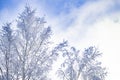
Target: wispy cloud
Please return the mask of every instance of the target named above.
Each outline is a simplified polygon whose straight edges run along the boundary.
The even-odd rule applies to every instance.
[[[53,39],[57,41],[62,40],[59,38],[64,38],[68,40],[69,40],[70,44],[73,45],[74,45],[81,49],[88,46],[93,45],[98,46],[103,53],[103,59],[102,57],[103,64],[107,66],[108,70],[108,75],[107,80],[114,79],[119,79],[119,74],[118,76],[120,69],[119,70],[120,65],[119,62],[120,50],[119,52],[120,38],[119,36],[120,32],[120,21],[119,23],[120,17],[120,12],[118,6],[119,3],[120,5],[120,2],[116,0],[111,0],[107,1],[101,0],[101,2],[100,0],[93,2],[89,1],[80,7],[74,8],[72,8],[70,12],[66,14],[64,13],[56,17],[59,18],[52,23],[56,25],[53,25],[53,26],[58,28],[54,30],[55,34],[55,39]],[[68,21],[69,25],[66,25]]]

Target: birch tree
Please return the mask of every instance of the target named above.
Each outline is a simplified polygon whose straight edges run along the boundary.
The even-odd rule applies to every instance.
[[[80,54],[79,50],[77,50],[73,47],[70,48],[69,46],[65,51],[64,53],[63,51],[63,56],[65,59],[63,63],[62,62],[61,67],[57,72],[59,77],[63,80],[104,80],[106,75],[105,67],[104,69],[101,65],[101,62],[97,61],[96,58],[102,54],[97,50],[98,49],[94,47],[90,47],[86,49],[85,50],[82,55],[81,57]]]
[[[62,54],[65,60],[64,61],[61,65],[62,66],[58,69],[57,73],[58,75],[61,79],[62,80],[78,80],[79,76],[79,71],[80,73],[79,68],[81,58],[79,54],[79,50],[77,50],[77,49],[73,47],[67,46],[68,47],[64,49],[63,54]]]
[[[23,12],[19,17],[17,21],[17,35],[16,39],[17,38],[15,42],[15,46],[18,57],[19,66],[19,71],[17,79],[20,80],[18,79],[22,78],[22,80],[46,80],[48,79],[47,76],[48,71],[51,69],[51,64],[52,66],[53,61],[58,54],[56,52],[61,50],[59,49],[65,46],[60,47],[60,44],[51,50],[50,45],[51,45],[51,41],[49,40],[51,36],[51,28],[49,27],[45,27],[46,20],[45,22],[44,17],[41,18],[36,16],[35,14],[35,10],[33,10],[29,7],[27,6]]]
[[[85,50],[83,54],[83,57],[81,61],[82,73],[82,77],[83,75],[84,80],[105,80],[105,77],[107,73],[105,68],[101,66],[101,61],[100,63],[97,59],[97,57],[101,56],[101,54],[96,47],[91,47],[93,46],[90,47],[86,49]]]
[[[12,78],[12,69],[13,65],[12,61],[14,61],[12,59],[14,55],[13,54],[14,51],[12,50],[14,49],[13,46],[13,33],[12,35],[13,32],[11,28],[11,23],[8,23],[3,26],[2,27],[1,35],[0,42],[0,50],[1,56],[0,60],[1,64],[0,65],[1,79],[4,80],[11,80]]]
[[[17,20],[17,25],[14,24],[14,27],[11,28],[10,24],[6,24],[6,25],[2,27],[0,41],[0,52],[1,56],[0,61],[1,61],[0,66],[0,79],[3,80],[49,80],[48,75],[49,70],[53,69],[51,67],[53,63],[54,59],[55,61],[60,52],[62,52],[63,48],[67,46],[65,43],[65,42],[60,43],[54,47],[52,45],[51,47],[52,43],[50,40],[51,34],[52,34],[51,27],[48,26],[48,27],[45,26],[46,20],[45,22],[44,17],[39,17],[35,15],[35,10],[33,10],[28,6],[26,6],[24,11],[20,14]]]

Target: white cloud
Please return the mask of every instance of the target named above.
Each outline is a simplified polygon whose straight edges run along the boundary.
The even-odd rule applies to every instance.
[[[70,44],[76,46],[81,49],[82,49],[89,46],[94,45],[98,47],[103,54],[102,58],[103,66],[106,66],[108,70],[108,73],[107,80],[114,79],[120,79],[119,77],[119,73],[120,69],[119,70],[120,64],[119,65],[120,57],[119,59],[120,54],[118,53],[120,53],[119,49],[120,45],[120,21],[119,23],[120,18],[120,14],[119,10],[114,10],[115,5],[117,0],[116,1],[112,0],[107,1],[101,0],[102,1],[94,2],[89,2],[82,6],[83,7],[72,9],[72,10],[70,14],[61,15],[60,18],[58,16],[58,21],[57,23],[57,19],[55,23],[52,24],[55,24],[55,28],[56,26],[60,26],[56,29],[55,33],[55,37],[54,40],[57,41],[62,40],[59,38],[64,38],[68,40],[69,40]],[[66,23],[64,22],[70,19],[73,18],[75,19],[73,23],[70,23],[72,24],[66,27],[68,28],[62,28],[64,29],[58,28],[63,25],[59,23]]]
[[[108,74],[109,72],[108,76],[108,80],[113,79],[119,79],[119,75],[118,75],[120,70],[119,67],[120,67],[119,60],[120,62],[119,56],[120,56],[119,52],[120,53],[119,49],[120,45],[120,35],[119,37],[120,31],[120,22],[117,22],[117,23],[112,20],[112,19],[108,17],[106,18],[101,21],[96,23],[95,26],[97,27],[96,31],[97,32],[93,34],[96,34],[96,39],[97,37],[96,41],[97,39],[100,48],[103,53],[103,57],[102,59],[104,60],[102,60],[105,66],[106,65],[108,68]]]

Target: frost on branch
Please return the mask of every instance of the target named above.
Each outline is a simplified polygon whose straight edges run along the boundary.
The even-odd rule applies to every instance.
[[[80,79],[87,80],[104,80],[107,73],[106,74],[106,69],[101,66],[101,62],[100,62],[95,59],[101,55],[101,54],[97,49],[97,48],[90,46],[92,47],[90,47],[86,49],[85,50],[82,55],[83,56],[79,56],[81,53],[73,47],[66,48],[65,53],[63,53],[63,57],[65,58],[64,62],[61,65],[61,66],[57,72],[58,76],[63,80],[82,80]]]
[[[1,60],[0,67],[0,79],[5,80],[48,80],[48,72],[52,69],[51,67],[53,63],[57,58],[57,57],[64,47],[66,46],[64,42],[52,48],[51,49],[51,44],[52,44],[50,40],[52,31],[51,32],[51,27],[49,27],[45,26],[46,21],[45,21],[44,17],[39,17],[35,15],[35,10],[33,10],[28,6],[26,6],[24,11],[20,14],[17,20],[17,25],[15,26],[14,24],[15,29],[14,30],[15,34],[13,36],[13,28],[10,27],[10,24],[6,24],[6,25],[2,27],[1,33],[0,44],[1,57],[0,62]]]
[[[1,35],[0,33],[0,80],[51,80],[48,78],[48,74],[51,69],[52,71],[52,66],[53,62],[57,59],[59,55],[62,55],[64,61],[63,62],[61,65],[61,66],[57,72],[61,79],[66,80],[82,80],[80,79],[87,80],[104,80],[106,75],[106,74],[105,67],[104,69],[101,65],[101,62],[97,61],[97,59],[95,59],[101,55],[101,53],[94,47],[90,47],[86,49],[85,50],[82,54],[82,56],[79,55],[81,55],[80,51],[75,48],[76,47],[71,47],[69,46],[67,41],[63,41],[63,42],[56,45],[55,47],[51,46],[52,44],[52,42],[50,40],[52,33],[51,27],[45,25],[46,22],[44,17],[39,17],[35,15],[35,13],[36,11],[31,9],[29,6],[26,6],[24,11],[20,14],[17,20],[16,25],[14,25],[15,29],[12,26],[11,28],[11,23],[6,23],[8,24],[4,25],[0,31]]]

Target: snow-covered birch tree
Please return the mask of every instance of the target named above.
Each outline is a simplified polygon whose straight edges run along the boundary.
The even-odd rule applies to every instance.
[[[93,46],[90,47],[86,49],[85,50],[83,54],[83,59],[82,57],[81,63],[82,75],[84,79],[85,80],[105,80],[105,79],[106,73],[107,75],[106,69],[101,66],[101,61],[100,63],[97,59],[100,55],[101,57],[101,54],[96,47],[91,47]]]
[[[0,67],[1,71],[0,69],[1,75],[1,80],[11,80],[13,75],[12,76],[13,62],[12,64],[13,60],[14,53],[13,55],[14,50],[13,43],[14,39],[13,38],[13,32],[11,28],[11,23],[8,23],[3,26],[2,27],[0,39],[0,57],[1,55],[0,62]]]
[[[60,80],[78,80],[79,70],[78,72],[80,61],[80,59],[79,50],[78,50],[73,47],[71,47],[67,46],[65,50],[64,49],[62,56],[63,54],[64,60],[64,61],[61,65],[61,66],[57,72],[58,76],[62,79]]]
[[[18,74],[19,76],[16,78],[19,80],[19,79],[26,80],[46,80],[47,78],[47,73],[48,71],[51,67],[51,65],[56,54],[53,54],[52,50],[49,49],[49,48],[51,44],[49,40],[49,39],[51,35],[51,29],[50,27],[46,27],[43,25],[47,22],[44,19],[44,17],[41,18],[36,16],[35,14],[35,10],[33,10],[29,7],[27,6],[23,12],[19,17],[17,21],[17,38],[14,45],[16,49],[15,49],[18,56],[18,61],[19,65],[16,67],[19,67]]]
[[[6,25],[2,27],[0,39],[0,57],[1,55],[0,62],[0,79],[3,80],[47,80],[49,79],[47,74],[51,68],[53,61],[57,59],[57,57],[62,50],[62,48],[66,47],[67,45],[64,44],[64,42],[59,44],[56,46],[55,47],[51,46],[52,42],[50,41],[51,33],[51,28],[45,26],[46,20],[45,22],[44,17],[39,17],[35,15],[35,10],[33,10],[28,6],[26,6],[24,11],[20,14],[17,20],[16,25],[14,23],[14,27],[12,27],[12,29],[10,24],[6,24]]]
[[[86,49],[85,50],[82,55],[81,57],[80,54],[79,50],[77,50],[73,47],[69,47],[69,45],[67,49],[66,47],[66,49],[63,53],[63,57],[65,58],[64,62],[61,64],[61,68],[59,68],[59,70],[57,72],[59,77],[63,80],[104,80],[106,75],[106,74],[105,67],[104,69],[101,65],[101,62],[97,61],[96,58],[101,55],[99,51],[94,47],[90,47]]]

